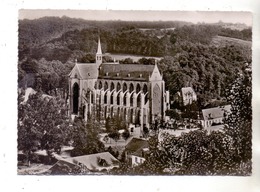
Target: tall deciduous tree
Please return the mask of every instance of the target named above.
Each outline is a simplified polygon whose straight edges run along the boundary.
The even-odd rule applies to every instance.
[[[249,169],[251,169],[252,147],[252,107],[251,102],[252,96],[252,92],[251,71],[245,71],[245,73],[239,77],[235,81],[227,92],[227,99],[231,104],[232,110],[231,108],[231,113],[226,119],[227,126],[226,129],[227,134],[231,136],[234,142],[234,146],[236,150],[236,156],[235,161],[239,164],[243,163],[247,163]]]
[[[80,119],[75,119],[74,121],[73,128],[71,134],[72,139],[74,142],[73,144],[74,148],[72,152],[72,156],[77,156],[91,154],[98,153],[106,151],[105,150],[104,144],[99,140],[98,135],[99,124],[91,119],[93,118],[88,118],[88,122],[86,124]]]
[[[18,150],[22,150],[27,156],[29,162],[32,152],[38,149],[54,150],[59,152],[62,145],[66,143],[68,136],[68,128],[69,128],[67,119],[65,103],[64,101],[58,98],[54,98],[48,97],[43,98],[42,94],[37,92],[36,94],[31,94],[26,102],[22,101],[23,97],[19,94],[18,101]]]

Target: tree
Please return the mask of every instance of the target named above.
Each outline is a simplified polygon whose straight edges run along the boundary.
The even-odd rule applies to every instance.
[[[106,118],[105,127],[107,131],[108,132],[110,133],[121,129],[125,129],[127,128],[125,120],[121,117],[117,115],[116,116],[109,118],[111,117],[108,117]]]
[[[62,145],[67,143],[68,134],[69,127],[66,113],[65,103],[62,99],[58,98],[42,97],[41,93],[37,92],[36,94],[31,94],[26,102],[21,102],[21,94],[18,98],[18,150],[22,150],[26,154],[28,162],[30,165],[31,156],[33,152],[39,149],[45,149],[48,151],[53,150],[59,152]]]
[[[169,162],[168,156],[167,158],[165,151],[160,149],[159,148],[160,145],[158,140],[158,136],[157,134],[149,138],[148,142],[149,144],[149,153],[147,154],[145,162],[141,165],[136,168],[138,169],[134,171],[138,174],[160,175],[164,174],[163,170],[167,167],[167,163]]]
[[[247,170],[244,171],[248,174],[251,173],[252,146],[252,104],[251,106],[252,93],[251,72],[245,72],[245,73],[236,79],[236,80],[227,91],[227,100],[231,105],[231,114],[227,115],[225,123],[227,124],[226,128],[226,132],[233,140],[236,151],[234,161],[239,165],[245,163],[247,164]]]
[[[192,101],[192,103],[190,103],[185,106],[183,106],[183,110],[182,117],[185,118],[197,119],[198,115],[198,110],[199,112],[198,108],[197,103],[196,101]]]
[[[117,142],[118,141],[120,137],[120,133],[117,131],[112,131],[114,132],[110,132],[108,135],[109,137]]]
[[[133,64],[134,62],[132,58],[126,58],[122,60],[120,60],[120,63],[125,64]]]
[[[38,64],[35,60],[27,59],[26,61],[21,64],[21,69],[25,71],[27,73],[37,73],[39,69],[37,68],[39,68]]]
[[[230,137],[224,133],[220,132],[214,132],[208,133],[204,130],[199,130],[195,131],[190,131],[189,133],[185,133],[178,137],[168,134],[163,134],[163,139],[160,145],[161,150],[164,151],[164,158],[167,159],[164,170],[169,174],[186,175],[232,175],[237,174],[237,165],[236,167],[233,160],[234,156],[234,150],[233,143]]]
[[[107,117],[105,121],[105,127],[107,131],[108,132],[112,132],[114,129],[114,125],[112,119],[109,117]]]
[[[175,44],[177,40],[177,36],[176,33],[172,33],[170,36],[170,42],[173,44]]]
[[[103,62],[113,62],[113,59],[109,56],[103,56],[102,58]],[[94,61],[95,63],[95,60]]]
[[[76,118],[73,124],[73,128],[71,132],[71,136],[73,140],[73,144],[74,148],[72,151],[71,155],[74,156],[86,155],[91,154],[103,152],[105,151],[105,147],[103,143],[99,140],[98,135],[98,131],[99,126],[98,122],[95,122],[92,118],[88,118],[88,122],[85,124],[82,119]]]
[[[143,135],[146,139],[149,135],[149,130],[145,125],[143,128]]]
[[[122,133],[122,137],[123,137],[125,141],[130,137],[130,134],[128,130],[127,129],[123,131],[125,132]]]
[[[181,118],[180,114],[175,110],[171,109],[166,111],[167,116],[171,116],[169,117],[176,120],[180,120]]]
[[[139,64],[150,65],[154,65],[155,63],[155,59],[151,58],[148,58],[148,59],[144,57],[142,59],[141,57],[138,61]]]
[[[112,147],[110,145],[107,149],[107,153],[108,152],[116,158],[118,158],[119,154],[119,152],[118,151],[114,151]]]

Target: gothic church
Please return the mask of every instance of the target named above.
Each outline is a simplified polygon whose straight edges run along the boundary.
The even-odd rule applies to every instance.
[[[119,64],[118,62],[108,63],[102,63],[102,56],[100,38],[98,41],[98,47],[96,55],[96,63],[76,63],[69,75],[69,115],[82,115],[85,121],[87,121],[89,115],[94,115],[102,120],[117,115],[125,120],[129,124],[140,125],[141,129],[145,127],[149,128],[151,123],[156,119],[160,120],[164,120],[167,107],[169,107],[169,92],[165,90],[165,83],[156,64],[154,65],[132,64]]]

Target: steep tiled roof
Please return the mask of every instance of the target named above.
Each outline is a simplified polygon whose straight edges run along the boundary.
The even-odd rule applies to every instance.
[[[97,64],[95,63],[79,63],[75,64],[75,65],[73,69],[69,75],[70,76],[75,69],[79,74],[80,76],[80,78],[84,79],[88,79],[97,78],[98,76]]]
[[[125,150],[130,154],[136,155],[138,156],[142,156],[142,153],[143,149],[148,148],[149,148],[149,144],[148,144],[147,140],[136,138],[134,138],[126,145]]]
[[[80,73],[81,77],[84,79],[92,78],[96,78],[98,76],[98,72],[96,63],[90,63],[86,64],[78,63],[80,64],[76,64]]]
[[[135,80],[135,79],[140,81],[145,80],[147,81],[149,79],[149,75],[151,75],[154,69],[154,65],[150,65],[134,64],[108,64],[104,63],[102,64],[101,64],[99,72],[99,78],[104,79],[123,79],[127,80],[128,79]]]
[[[104,169],[108,170],[119,166],[119,161],[112,155],[108,152],[102,152],[104,153],[99,153],[87,155],[80,156],[68,158],[64,158],[60,159],[57,163],[55,163],[53,167],[50,168],[50,171],[55,174],[67,174],[66,170],[78,168],[82,165],[90,171],[100,171]]]
[[[80,168],[79,166],[72,162],[65,159],[61,159],[55,163],[49,170],[50,173],[53,174],[61,175],[66,174],[70,174],[72,170],[75,170]]]
[[[226,105],[224,106],[216,107],[207,109],[203,109],[202,112],[204,120],[207,120],[219,118],[223,118],[224,117],[224,113],[226,113],[228,115],[231,111],[231,105]]]
[[[118,165],[119,161],[112,155],[108,152],[102,152],[104,153],[99,153],[87,155],[74,157],[66,159],[68,161],[70,161],[74,163],[80,163],[84,165],[87,169],[92,171],[99,170],[99,171],[103,169],[108,169],[113,168],[113,167]],[[106,163],[107,164],[102,166],[102,165],[98,163],[101,159],[105,160]]]

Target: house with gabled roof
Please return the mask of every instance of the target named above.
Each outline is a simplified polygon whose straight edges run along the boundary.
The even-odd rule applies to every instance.
[[[223,123],[224,118],[228,116],[231,112],[231,105],[223,105],[225,106],[220,106],[212,108],[204,109],[202,111],[203,120],[203,124],[204,128],[206,128],[218,125],[222,125]]]
[[[78,174],[76,173],[90,174],[109,171],[110,170],[114,168],[118,168],[120,162],[112,155],[108,152],[104,152],[100,153],[86,155],[67,158],[62,158],[57,161],[50,169],[49,172],[52,174]]]
[[[127,159],[127,162],[133,167],[141,164],[144,163],[146,154],[149,152],[149,144],[147,140],[139,138],[132,138],[132,139],[125,147],[125,155]]]

